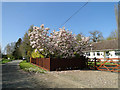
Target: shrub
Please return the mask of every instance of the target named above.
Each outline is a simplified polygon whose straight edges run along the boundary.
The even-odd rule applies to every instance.
[[[19,64],[21,69],[22,69],[29,72],[34,72],[45,73],[46,71],[40,68],[39,67],[28,62],[27,63],[25,59],[24,61],[20,62],[20,64]]]
[[[44,56],[37,51],[36,50],[36,53],[34,49],[31,55],[32,58],[44,58]]]
[[[2,59],[0,62],[0,64],[4,64],[9,62],[13,60],[9,59],[10,60],[7,59]]]

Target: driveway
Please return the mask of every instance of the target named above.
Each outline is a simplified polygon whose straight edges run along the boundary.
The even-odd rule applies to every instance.
[[[3,65],[2,73],[3,88],[118,88],[118,73],[114,73],[101,71],[94,71],[80,70],[62,71],[60,72],[59,70],[58,72],[56,71],[48,72],[44,74],[40,73],[29,73],[25,72],[19,68],[19,62],[22,60],[16,60]]]
[[[85,71],[77,70],[73,70],[71,71],[65,71],[59,72],[53,71],[55,72],[49,72],[45,74],[39,74],[39,73],[34,76],[38,81],[43,81],[46,86],[46,87],[51,88],[118,88],[118,73],[114,73],[101,71],[87,71],[83,70]]]

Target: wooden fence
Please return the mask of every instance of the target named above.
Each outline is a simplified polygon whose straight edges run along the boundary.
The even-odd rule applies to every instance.
[[[96,58],[92,59],[89,59],[88,62],[88,67],[93,70],[93,69],[96,70],[107,71],[116,72],[120,72],[120,61],[114,61],[114,59],[108,58],[107,57],[104,61]]]
[[[64,59],[50,58],[30,58],[30,62],[33,64],[37,65],[42,68],[49,71],[62,70],[73,69],[71,70],[76,69],[81,69],[88,68],[92,70],[96,70],[107,71],[116,72],[120,72],[120,61],[113,61],[113,59],[107,58],[106,57],[105,61],[103,61],[99,59],[95,58],[94,59],[90,59],[83,57],[79,57],[81,58]]]
[[[74,58],[68,59],[64,59],[50,58],[30,58],[30,62],[36,65],[37,65],[42,68],[49,71],[61,70],[74,69],[83,69],[87,67],[87,64],[88,60],[87,62],[88,59],[82,56],[79,58]]]

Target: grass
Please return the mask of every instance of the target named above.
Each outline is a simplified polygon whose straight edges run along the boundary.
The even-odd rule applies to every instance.
[[[115,63],[111,63],[107,62],[104,64],[115,65],[117,65]],[[102,64],[100,62],[96,62],[97,66],[98,65]],[[94,62],[88,62],[89,65],[91,63],[94,64]],[[103,63],[103,62],[102,61],[102,63]]]
[[[4,64],[9,62],[13,60],[3,59],[0,61],[0,64]]]
[[[44,70],[39,67],[28,62],[27,63],[25,59],[24,61],[20,62],[20,64],[19,64],[21,69],[22,69],[29,72],[34,72],[45,73],[47,71],[45,70]]]

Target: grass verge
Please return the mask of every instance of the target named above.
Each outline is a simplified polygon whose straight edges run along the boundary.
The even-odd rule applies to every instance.
[[[30,72],[34,72],[45,73],[47,71],[45,70],[44,70],[39,67],[28,62],[27,63],[25,59],[24,61],[20,62],[19,67],[20,65],[20,68],[26,71]]]
[[[3,59],[0,61],[0,64],[4,64],[9,62],[13,60]]]

